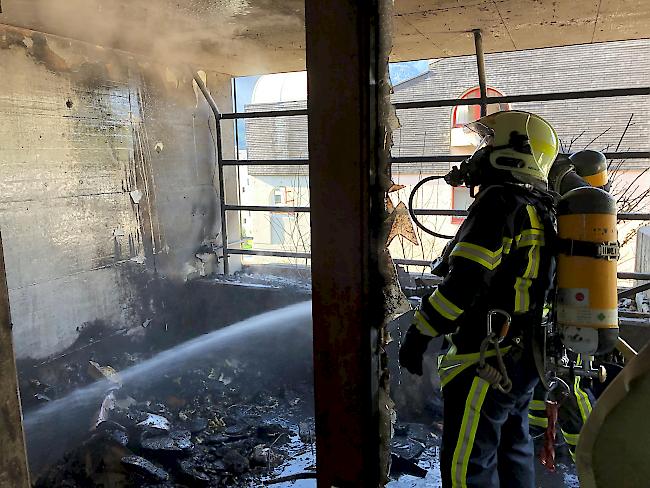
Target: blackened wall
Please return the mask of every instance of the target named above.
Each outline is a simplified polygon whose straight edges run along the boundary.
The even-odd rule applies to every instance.
[[[134,327],[154,313],[159,298],[143,292],[143,286],[158,278],[180,281],[216,270],[213,258],[195,256],[201,247],[217,239],[220,227],[217,193],[213,184],[215,155],[209,124],[215,126],[202,95],[195,92],[188,68],[161,66],[127,54],[35,32],[4,27],[0,28],[0,226],[4,245],[16,357],[48,358],[73,343],[86,323],[101,320],[115,327]],[[230,111],[230,77],[208,72],[206,80],[222,110]],[[229,127],[224,127],[224,140],[229,140]]]

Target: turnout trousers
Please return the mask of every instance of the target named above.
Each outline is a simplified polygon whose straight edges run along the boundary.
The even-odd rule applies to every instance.
[[[538,380],[532,361],[520,360],[515,363],[510,355],[505,355],[504,360],[513,386],[510,392],[506,394],[492,387],[484,380],[477,376],[475,367],[466,368],[443,386],[444,418],[441,454],[441,475],[444,488],[534,488],[535,484],[533,443],[529,431],[529,403]]]

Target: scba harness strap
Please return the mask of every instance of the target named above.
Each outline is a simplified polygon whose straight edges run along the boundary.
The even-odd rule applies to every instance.
[[[580,256],[607,260],[609,261],[620,259],[620,244],[617,242],[604,241],[606,242],[597,242],[567,239],[557,239],[556,248],[556,254],[564,254],[570,256]]]

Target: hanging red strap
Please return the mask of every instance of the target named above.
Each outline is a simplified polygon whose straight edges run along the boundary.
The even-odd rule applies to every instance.
[[[546,467],[550,471],[555,471],[555,449],[556,429],[556,425],[558,417],[559,406],[558,402],[548,400],[545,402],[546,406],[546,412],[548,423],[544,436],[544,444],[539,453],[539,459],[542,465]]]

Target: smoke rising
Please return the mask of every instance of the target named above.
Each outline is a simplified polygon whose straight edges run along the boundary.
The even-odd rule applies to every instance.
[[[111,2],[99,0],[68,0],[64,2],[52,2],[45,0],[16,0],[3,2],[3,11],[0,15],[0,22],[11,25],[84,41],[107,48],[123,50],[151,57],[156,61],[170,65],[190,63],[197,67],[235,75],[252,74],[290,69],[304,69],[304,3],[298,0],[277,1],[267,0],[119,0]]]

